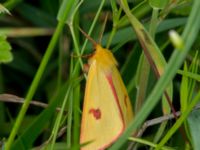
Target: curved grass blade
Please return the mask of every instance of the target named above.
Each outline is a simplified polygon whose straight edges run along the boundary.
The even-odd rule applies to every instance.
[[[183,40],[185,41],[185,45],[182,50],[174,50],[174,51],[170,59],[168,64],[166,66],[164,74],[161,76],[156,85],[151,93],[148,97],[145,103],[140,111],[135,117],[135,118],[131,123],[130,125],[118,140],[114,143],[110,149],[112,150],[119,149],[122,145],[133,132],[142,124],[153,109],[155,106],[159,101],[159,99],[163,93],[169,83],[173,78],[176,74],[177,71],[182,64],[191,47],[195,40],[199,32],[200,26],[200,17],[196,17],[200,12],[200,8],[199,10],[200,5],[200,1],[199,0],[195,0],[193,4],[192,10],[189,17],[187,24],[182,35]],[[130,16],[132,16],[133,15],[129,13],[129,9],[127,4],[126,8]],[[121,1],[122,3],[126,3],[126,1]]]

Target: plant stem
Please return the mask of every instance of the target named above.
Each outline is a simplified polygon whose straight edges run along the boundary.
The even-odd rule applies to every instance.
[[[23,104],[18,116],[15,123],[10,135],[7,142],[6,141],[5,150],[10,150],[11,147],[14,139],[20,127],[27,110],[29,106],[30,102],[34,95],[39,84],[41,78],[43,74],[49,60],[53,52],[55,46],[61,33],[63,28],[65,24],[65,21],[68,15],[70,9],[70,4],[73,4],[73,0],[70,0],[62,17],[58,24],[54,33],[48,46],[41,63],[35,76],[28,91],[24,104]]]
[[[199,32],[200,26],[200,17],[196,17],[200,12],[199,8],[200,6],[200,2],[199,0],[195,0],[193,4],[189,18],[188,17],[188,22],[184,30],[182,37],[185,42],[185,47],[181,50],[175,49],[168,63],[165,68],[165,72],[163,74],[160,78],[153,90],[147,99],[145,103],[139,112],[134,119],[130,124],[130,125],[118,140],[111,146],[110,150],[114,150],[119,149],[123,143],[127,140],[127,137],[131,135],[145,120],[159,101],[159,99],[167,86],[176,74],[177,71],[183,62],[191,47],[197,36]],[[124,9],[129,18],[129,21],[131,21],[132,15],[130,12],[128,5],[126,0],[120,0],[121,4],[123,5]]]
[[[187,109],[183,112],[181,116],[176,122],[173,126],[164,137],[161,141],[156,148],[156,150],[160,149],[171,137],[182,124],[185,120],[189,114],[192,110],[195,105],[199,102],[200,96],[200,91],[188,106]]]

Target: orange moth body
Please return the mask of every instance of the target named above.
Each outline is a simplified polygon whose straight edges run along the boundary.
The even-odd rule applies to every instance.
[[[81,150],[102,150],[106,148],[112,144],[123,132],[133,118],[133,113],[131,105],[128,94],[119,72],[117,68],[117,62],[112,54],[109,50],[102,48],[99,44],[95,44],[95,53],[90,57],[88,62],[90,67],[89,68],[88,76],[86,84],[85,94],[83,108],[81,127],[80,142],[81,144],[88,143],[82,147],[81,146]]]

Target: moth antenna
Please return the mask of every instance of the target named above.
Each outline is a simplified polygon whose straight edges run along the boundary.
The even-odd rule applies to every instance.
[[[106,13],[105,19],[103,23],[103,25],[100,32],[98,43],[101,43],[104,31],[105,31],[105,27],[108,19],[108,13]]]
[[[96,46],[97,44],[97,42],[93,39],[85,32],[79,27],[79,29],[84,36],[89,40],[90,40],[93,45]]]

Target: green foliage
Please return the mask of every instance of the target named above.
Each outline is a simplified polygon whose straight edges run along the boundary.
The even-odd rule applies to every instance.
[[[181,85],[181,91],[180,95],[181,99],[180,100],[181,108],[181,112],[183,112],[183,113],[187,110],[189,105],[193,99],[197,92],[195,87],[196,87],[198,79],[197,81],[196,78],[192,78],[187,76],[187,72],[189,72],[194,75],[199,76],[198,73],[199,68],[198,63],[199,65],[198,54],[198,50],[195,55],[190,66],[188,67],[186,62],[184,65],[183,75]],[[199,118],[200,112],[199,110],[194,110],[188,117],[184,124],[187,132],[187,136],[192,138],[190,142],[191,142],[193,148],[196,149],[200,146],[198,140],[196,139],[200,138],[198,132],[200,132]]]
[[[35,2],[19,0],[10,0],[0,5],[0,77],[0,146],[7,150],[43,149],[78,149],[82,146],[79,142],[82,106],[87,75],[83,70],[89,54],[93,51],[91,44],[80,32],[78,28],[80,27],[97,41],[100,32],[106,15],[108,12],[108,21],[102,39],[102,45],[112,51],[118,61],[118,67],[129,93],[134,110],[134,119],[131,124],[118,140],[111,145],[110,149],[130,149],[133,145],[134,149],[154,148],[169,149],[196,149],[200,148],[199,141],[200,124],[199,119],[199,108],[195,107],[199,101],[199,59],[198,54],[200,39],[198,35],[200,26],[200,0],[194,0],[120,0],[98,0],[94,1],[88,0],[39,0]],[[171,113],[171,107],[166,100],[166,92],[172,101],[177,112],[180,105],[181,116],[173,121],[157,118]],[[129,138],[136,130],[140,130],[147,117],[153,121],[147,122],[144,133],[138,138]],[[173,29],[172,36],[168,33]],[[20,98],[23,104],[18,103]],[[138,144],[130,144],[134,141]],[[8,96],[6,93],[13,94]],[[186,135],[185,139],[182,135]]]
[[[0,6],[0,15],[2,13],[6,13],[10,15],[11,15],[8,9],[6,9],[1,3]]]
[[[157,9],[162,9],[167,6],[167,5],[169,2],[169,0],[161,0],[163,1],[155,0],[149,0],[149,4],[152,8]]]
[[[13,56],[11,52],[11,46],[9,42],[7,42],[6,37],[7,36],[1,35],[0,38],[0,63],[7,63],[12,61],[13,60]]]

